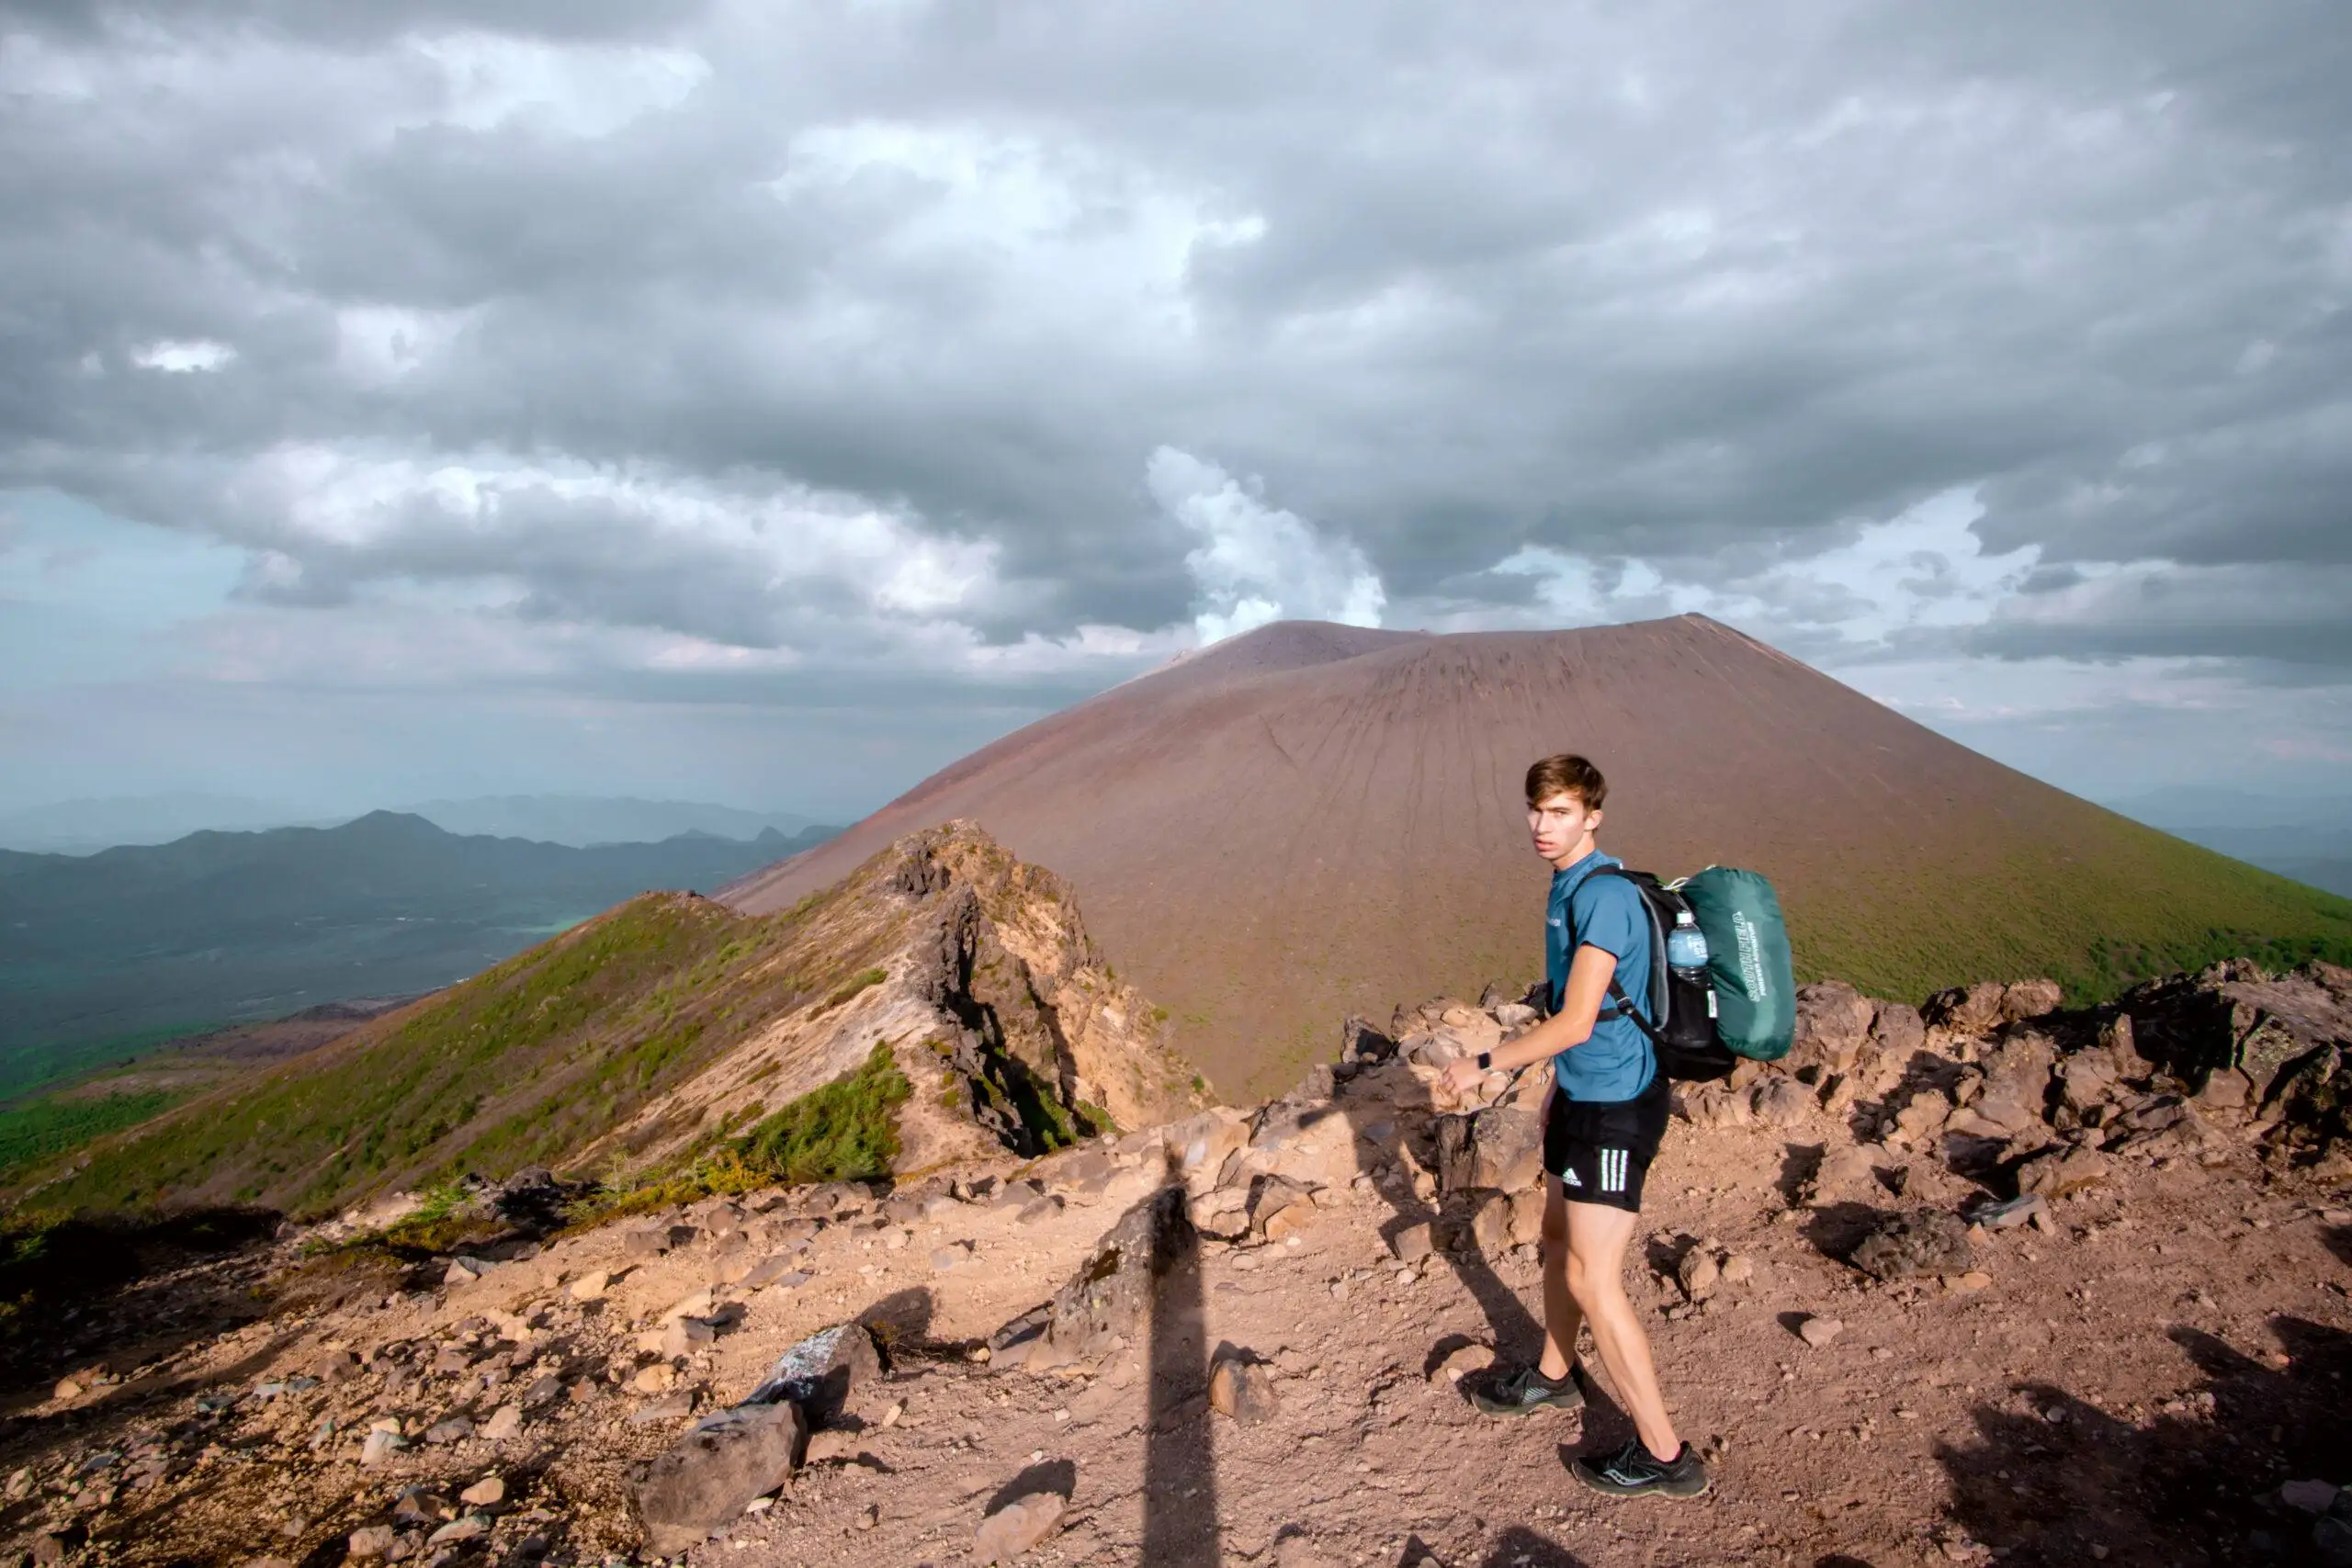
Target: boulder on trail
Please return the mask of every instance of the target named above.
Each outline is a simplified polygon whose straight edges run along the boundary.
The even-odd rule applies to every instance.
[[[1227,1351],[1216,1358],[1211,1371],[1208,1395],[1210,1408],[1243,1425],[1252,1425],[1272,1418],[1281,1411],[1281,1400],[1273,1386],[1272,1369],[1236,1351]]]
[[[1028,1494],[983,1518],[975,1537],[974,1556],[982,1564],[1009,1563],[1040,1543],[1054,1530],[1068,1506],[1065,1498],[1051,1491]]]
[[[1804,985],[1797,989],[1793,1044],[1783,1064],[1791,1073],[1815,1066],[1827,1074],[1850,1072],[1866,1043],[1875,1011],[1874,1004],[1851,986],[1838,980]]]
[[[781,1356],[766,1378],[743,1403],[747,1405],[788,1402],[803,1411],[808,1422],[820,1427],[837,1418],[863,1390],[879,1381],[882,1368],[870,1330],[861,1322],[835,1325],[798,1341]]]
[[[2000,1005],[2000,1017],[2007,1021],[2023,1021],[2042,1018],[2058,1010],[2064,1000],[2063,987],[2056,981],[2047,978],[2035,978],[2011,983],[2003,987]]]
[[[1913,1053],[1923,1048],[1926,1043],[1926,1025],[1920,1010],[1905,1003],[1882,1000],[1876,1002],[1871,1030],[1871,1042],[1882,1056],[1892,1056],[1897,1068],[1907,1063]]]
[[[1216,1186],[1227,1158],[1246,1147],[1251,1133],[1250,1118],[1226,1107],[1214,1107],[1169,1129],[1167,1144],[1172,1162],[1192,1192],[1198,1194]]]
[[[1436,1120],[1438,1170],[1441,1190],[1450,1193],[1485,1188],[1510,1192],[1535,1182],[1542,1174],[1542,1129],[1537,1111],[1514,1106],[1496,1106],[1467,1115],[1446,1115]]]
[[[1925,1276],[1964,1273],[1973,1266],[1973,1256],[1965,1224],[1956,1216],[1940,1211],[1924,1210],[1885,1217],[1875,1224],[1849,1254],[1849,1261],[1857,1269],[1884,1282]]]
[[[1960,1032],[1983,1034],[2001,1022],[2001,1010],[2006,987],[1998,982],[1988,981],[1940,991],[1929,998],[1923,1011],[1927,1022]]]
[[[698,1544],[736,1517],[754,1499],[786,1483],[805,1450],[808,1434],[808,1422],[797,1404],[786,1402],[737,1406],[705,1418],[668,1450],[649,1462],[633,1480],[632,1494],[651,1554],[667,1556]]]
[[[1758,1122],[1769,1127],[1786,1129],[1800,1125],[1819,1108],[1815,1092],[1793,1079],[1775,1075],[1758,1085],[1753,1095],[1753,1113]]]
[[[1030,1351],[1026,1364],[1035,1370],[1095,1359],[1115,1348],[1114,1341],[1136,1342],[1151,1310],[1156,1280],[1198,1247],[1183,1190],[1170,1186],[1136,1203],[1102,1237],[1048,1305],[1046,1326]]]
[[[1992,1048],[1983,1060],[1984,1080],[1982,1089],[1968,1103],[1967,1109],[1978,1122],[1990,1124],[1999,1136],[2011,1136],[2042,1123],[2055,1052],[2048,1037],[2030,1032],[2009,1036]]]
[[[2098,1152],[2089,1148],[2058,1146],[2040,1152],[2018,1165],[2017,1175],[2020,1197],[2037,1197],[2045,1201],[2068,1196],[2103,1182],[2109,1177],[2109,1161]]]

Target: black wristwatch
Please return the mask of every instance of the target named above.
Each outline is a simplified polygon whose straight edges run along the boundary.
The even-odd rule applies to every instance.
[[[1492,1070],[1491,1053],[1480,1052],[1475,1058],[1476,1066],[1483,1072]]]

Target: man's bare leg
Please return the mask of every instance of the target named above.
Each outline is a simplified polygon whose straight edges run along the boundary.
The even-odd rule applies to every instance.
[[[1623,1289],[1623,1254],[1640,1216],[1631,1212],[1600,1204],[1563,1201],[1566,1232],[1566,1288],[1591,1328],[1596,1349],[1645,1448],[1660,1461],[1673,1461],[1683,1447],[1665,1407],[1646,1339]],[[1550,1271],[1546,1266],[1547,1325],[1550,1319]],[[1546,1371],[1555,1348],[1546,1343]],[[1551,1196],[1560,1192],[1556,1179],[1551,1184]]]
[[[1568,1286],[1568,1229],[1564,1185],[1556,1175],[1547,1175],[1541,1237],[1541,1273],[1544,1306],[1544,1341],[1538,1370],[1549,1382],[1559,1382],[1569,1375],[1584,1315]]]

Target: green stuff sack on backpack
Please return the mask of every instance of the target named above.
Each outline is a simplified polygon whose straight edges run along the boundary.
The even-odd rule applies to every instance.
[[[1761,1061],[1778,1060],[1792,1047],[1795,1020],[1792,953],[1784,919],[1775,891],[1766,878],[1753,871],[1711,866],[1676,886],[1698,921],[1708,945],[1708,968],[1716,997],[1715,1032],[1722,1043],[1736,1055]]]

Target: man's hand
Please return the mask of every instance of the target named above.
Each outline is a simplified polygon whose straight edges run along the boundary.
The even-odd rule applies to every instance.
[[[1468,1100],[1480,1088],[1487,1075],[1479,1067],[1475,1058],[1465,1056],[1452,1063],[1444,1070],[1441,1080],[1446,1089],[1458,1100]]]

